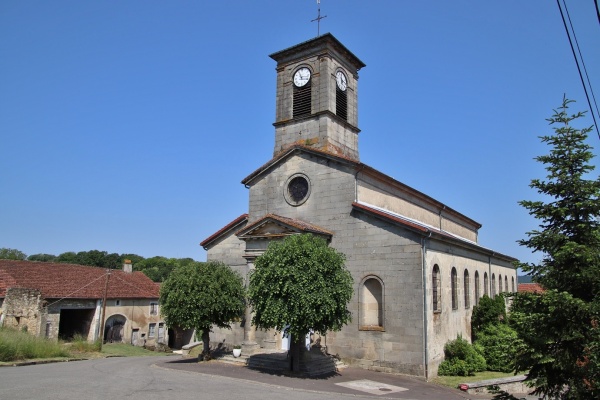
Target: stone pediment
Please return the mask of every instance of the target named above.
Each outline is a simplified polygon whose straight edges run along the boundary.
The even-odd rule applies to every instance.
[[[273,214],[268,214],[236,233],[239,239],[246,241],[250,240],[273,239],[282,238],[293,234],[312,233],[324,237],[328,242],[333,234],[329,231],[325,229],[309,223],[296,219],[287,218]]]

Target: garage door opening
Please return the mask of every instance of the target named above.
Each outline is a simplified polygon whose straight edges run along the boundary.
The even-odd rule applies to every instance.
[[[60,314],[59,330],[58,335],[61,340],[72,340],[76,335],[80,335],[87,339],[89,334],[93,319],[95,309],[61,309]]]

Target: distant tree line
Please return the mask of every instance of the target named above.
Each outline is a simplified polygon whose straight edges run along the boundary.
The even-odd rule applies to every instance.
[[[99,267],[110,269],[121,269],[125,260],[130,260],[133,266],[133,270],[142,272],[155,282],[163,282],[176,267],[197,264],[203,264],[190,258],[169,258],[158,256],[149,258],[145,258],[136,254],[125,254],[109,253],[105,251],[94,250],[77,252],[67,252],[57,255],[40,253],[27,256],[25,253],[16,249],[4,248],[0,248],[0,259],[25,260],[43,262],[65,263]]]

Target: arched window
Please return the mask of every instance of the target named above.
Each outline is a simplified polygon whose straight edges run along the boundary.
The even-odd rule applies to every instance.
[[[513,276],[511,279],[512,292],[514,293],[515,291],[515,281]]]
[[[457,273],[455,268],[453,267],[451,271],[451,285],[452,305],[452,309],[457,309],[458,307],[457,283]]]
[[[365,330],[383,330],[383,298],[383,286],[382,282],[378,277],[371,276],[364,279],[361,286],[360,301],[360,317],[361,315],[360,329]]]
[[[470,289],[469,274],[467,269],[465,269],[464,272],[464,296],[465,308],[469,309],[470,305]]]
[[[475,305],[478,305],[480,296],[480,289],[479,274],[477,270],[475,273],[475,297],[474,302],[475,300]]]
[[[432,279],[432,296],[433,312],[441,312],[441,278],[439,266],[437,264],[433,266]]]
[[[506,275],[505,278],[505,283],[504,288],[505,290],[503,291],[508,292],[508,279]]]
[[[489,280],[487,272],[485,272],[484,275],[484,295],[489,296]]]
[[[499,274],[498,279],[498,292],[496,293],[501,294],[502,292],[502,276],[503,275]]]
[[[496,294],[496,281],[495,274],[492,274],[491,294],[491,297],[494,298]]]

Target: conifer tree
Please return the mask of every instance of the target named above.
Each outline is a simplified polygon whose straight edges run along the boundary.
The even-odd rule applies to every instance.
[[[511,323],[524,343],[517,356],[516,367],[518,371],[529,371],[528,380],[538,394],[545,394],[551,398],[574,399],[600,398],[600,377],[598,369],[600,306],[599,294],[600,286],[600,178],[590,179],[590,174],[595,168],[590,163],[593,157],[592,148],[585,142],[592,127],[577,129],[570,124],[585,115],[581,112],[569,115],[568,108],[572,101],[564,98],[562,104],[549,120],[555,134],[541,137],[541,141],[553,147],[548,155],[539,156],[535,159],[544,164],[548,174],[546,180],[532,179],[530,186],[543,196],[543,200],[519,202],[541,223],[539,229],[527,233],[528,238],[518,243],[542,254],[541,262],[519,265],[523,270],[531,274],[534,281],[540,283],[546,291],[542,294],[518,294],[512,305]]]

